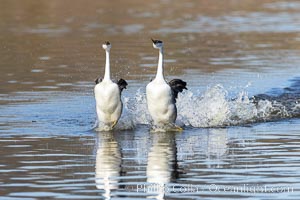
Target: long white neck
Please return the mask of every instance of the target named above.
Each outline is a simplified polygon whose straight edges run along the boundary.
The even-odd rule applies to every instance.
[[[156,77],[156,79],[160,79],[164,80],[164,76],[163,65],[163,48],[162,48],[160,49],[159,50],[159,56],[158,67]]]
[[[110,54],[109,56],[110,52],[106,50],[106,59],[105,70],[104,81],[106,81],[110,80]]]

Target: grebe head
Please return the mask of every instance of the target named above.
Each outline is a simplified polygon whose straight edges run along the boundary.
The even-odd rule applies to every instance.
[[[107,51],[110,51],[111,47],[111,45],[109,41],[105,41],[105,42],[102,46],[103,49]]]
[[[156,49],[162,49],[163,45],[163,42],[159,40],[155,40],[151,38],[151,39],[153,43],[153,47]]]

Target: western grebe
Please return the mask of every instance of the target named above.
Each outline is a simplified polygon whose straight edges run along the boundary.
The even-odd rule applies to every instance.
[[[158,127],[169,125],[175,125],[175,121],[177,116],[176,100],[178,93],[183,91],[183,89],[187,89],[186,86],[186,82],[179,79],[174,79],[167,83],[164,78],[163,55],[164,57],[163,50],[163,42],[159,40],[155,40],[151,39],[153,43],[153,47],[156,49],[159,49],[159,56],[157,73],[155,79],[150,82],[147,86],[146,89],[147,103],[148,109],[153,120],[155,126],[160,126]],[[181,128],[176,126],[177,130]]]
[[[116,83],[113,82],[110,77],[110,53],[111,45],[109,42],[105,42],[102,46],[106,53],[106,57],[105,72],[103,80],[99,78],[95,79],[96,85],[94,89],[96,104],[96,108],[98,119],[99,125],[104,127],[100,127],[107,131],[112,130],[117,123],[121,115],[122,111],[122,107],[123,107],[121,99],[121,93],[123,89],[126,89],[127,83],[124,79],[121,79]]]

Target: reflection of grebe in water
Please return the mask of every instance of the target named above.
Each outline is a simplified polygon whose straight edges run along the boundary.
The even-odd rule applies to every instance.
[[[153,143],[148,155],[147,170],[146,175],[147,173],[147,180],[148,184],[146,189],[148,193],[156,194],[154,198],[159,199],[164,199],[165,193],[167,187],[166,184],[170,183],[175,176],[176,170],[176,150],[175,137],[174,133],[156,133],[152,134]]]
[[[95,177],[96,187],[99,189],[104,190],[105,193],[102,195],[107,199],[111,199],[111,190],[118,189],[118,181],[119,183],[118,177],[120,176],[121,166],[121,154],[119,146],[117,142],[114,137],[113,133],[104,133],[102,132],[98,134],[98,145],[96,157],[96,170]]]

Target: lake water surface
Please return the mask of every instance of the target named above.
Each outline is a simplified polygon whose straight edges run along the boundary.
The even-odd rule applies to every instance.
[[[1,1],[0,16],[0,178],[0,199],[170,199],[257,199],[261,200],[286,199],[299,199],[300,193],[300,12],[300,3],[296,1],[264,0],[252,0],[236,1],[232,0],[144,1],[80,1],[12,0]],[[145,99],[145,87],[156,72],[158,53],[152,46],[151,37],[165,41],[165,75],[168,80],[176,77],[187,81],[188,89],[178,98],[178,124],[185,128],[182,132],[153,133]],[[129,82],[128,89],[123,92],[124,112],[114,132],[100,132],[95,129],[96,116],[93,90],[95,77],[103,76],[105,55],[101,45],[106,39],[112,43],[111,57],[112,75],[115,79],[122,77]]]

